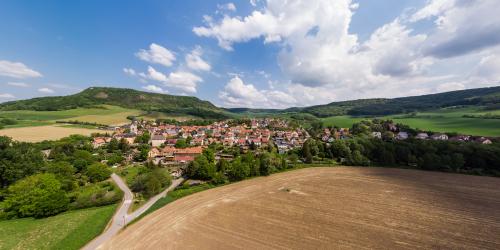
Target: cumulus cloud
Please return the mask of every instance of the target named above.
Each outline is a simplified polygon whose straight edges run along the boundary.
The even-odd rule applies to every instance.
[[[148,91],[158,93],[168,93],[168,91],[163,89],[162,88],[155,85],[146,85],[148,86],[143,86],[142,88]]]
[[[50,94],[54,93],[54,90],[53,90],[49,88],[39,88],[38,91],[42,93]]]
[[[12,62],[4,60],[0,60],[0,76],[6,76],[8,77],[21,79],[28,78],[33,78],[42,77],[42,74],[32,69],[31,69],[24,64],[20,62]]]
[[[188,68],[199,71],[210,71],[212,66],[200,57],[203,55],[203,51],[201,47],[197,45],[197,47],[190,52],[191,53],[186,54],[185,59]]]
[[[223,91],[219,92],[219,97],[224,103],[224,105],[231,107],[241,107],[264,108],[271,108],[269,107],[280,108],[287,107],[296,103],[295,98],[284,92],[273,90],[258,90],[253,84],[245,84],[241,78],[237,76],[235,76],[226,84]]]
[[[462,56],[463,61],[479,62],[473,54],[479,52],[485,55],[492,55],[500,43],[500,6],[497,0],[430,0],[423,8],[403,13],[392,21],[379,27],[364,41],[360,41],[357,35],[350,32],[351,20],[359,4],[351,0],[319,0],[315,1],[297,0],[285,1],[267,0],[263,7],[243,17],[225,15],[220,18],[204,16],[204,25],[193,28],[193,32],[200,37],[208,37],[216,39],[220,47],[229,51],[233,50],[233,44],[245,42],[254,39],[262,39],[264,43],[276,43],[281,47],[277,61],[285,77],[289,79],[289,83],[281,86],[287,94],[295,97],[300,105],[314,101],[319,104],[321,100],[335,100],[376,97],[389,97],[431,93],[436,91],[460,89],[478,86],[469,81],[465,83],[459,80],[467,77],[472,79],[471,68],[461,62],[448,59],[457,56]],[[433,20],[435,24],[427,30],[418,32],[411,28],[422,20]],[[225,88],[220,97],[227,103],[235,103],[236,94]],[[484,81],[486,72],[496,72],[500,71],[483,66],[482,70],[477,69],[475,75],[480,75]],[[247,91],[251,91],[250,86],[246,86]],[[487,80],[496,79],[494,75]]]
[[[163,73],[158,71],[149,65],[147,73],[139,73],[139,76],[144,78],[162,83],[164,86],[174,88],[183,91],[191,93],[196,93],[197,84],[203,82],[202,78],[192,73],[185,71],[179,70],[166,75]]]
[[[17,87],[21,87],[25,88],[30,86],[29,84],[22,82],[9,82],[6,84],[12,86]]]
[[[176,59],[175,55],[169,50],[157,44],[153,43],[149,46],[149,50],[142,49],[138,52],[136,54],[137,57],[142,60],[151,63],[159,64],[164,66],[166,67],[170,67]]]
[[[15,98],[15,96],[9,93],[0,93],[0,99],[11,99]]]
[[[423,18],[436,17],[435,23],[437,27],[426,46],[425,50],[426,54],[440,58],[444,58],[464,55],[473,52],[500,45],[500,12],[500,3],[496,0],[484,0],[480,1],[464,0],[435,0],[414,15],[412,20],[417,21]],[[427,10],[423,15],[421,12]]]

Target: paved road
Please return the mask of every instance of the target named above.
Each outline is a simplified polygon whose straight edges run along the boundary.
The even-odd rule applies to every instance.
[[[117,175],[114,173],[110,176],[118,186],[124,193],[124,200],[118,210],[113,217],[110,225],[106,229],[103,233],[83,247],[82,250],[93,250],[97,249],[104,243],[109,240],[121,230],[124,226],[132,221],[143,213],[153,205],[157,201],[161,198],[165,197],[168,192],[172,190],[180,184],[185,179],[180,178],[173,181],[171,185],[165,190],[159,194],[153,197],[144,205],[133,213],[129,214],[127,213],[133,201],[133,194],[128,187],[124,181]]]

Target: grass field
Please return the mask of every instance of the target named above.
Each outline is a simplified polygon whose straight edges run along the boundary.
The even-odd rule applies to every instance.
[[[108,130],[102,130],[85,128],[75,127],[70,127],[62,125],[45,125],[47,126],[29,127],[23,127],[3,129],[0,130],[0,136],[7,136],[13,138],[14,140],[26,142],[38,142],[46,140],[55,140],[75,134],[85,135],[88,136],[94,133],[104,133]]]
[[[472,176],[401,169],[349,167],[322,168],[318,167],[291,171],[252,179],[196,193],[170,203],[128,227],[105,245],[104,249],[316,249],[339,248],[344,249],[500,249],[500,191],[496,188],[500,183],[499,178]]]
[[[498,115],[500,114],[500,110],[489,111],[485,111],[475,108],[462,108],[458,109],[443,109],[430,112],[419,112],[415,117],[411,117],[403,115],[398,115],[378,117],[382,119],[391,119],[398,123],[409,125],[410,127],[417,128],[422,130],[440,132],[455,132],[463,134],[490,136],[500,136],[500,119],[463,118],[463,115],[483,115],[488,113]],[[372,119],[370,118],[365,118],[346,116],[338,116],[334,117],[323,118],[322,121],[327,125],[336,125],[340,127],[351,127],[353,123],[358,122],[364,119]]]
[[[80,108],[68,110],[56,111],[32,111],[28,110],[8,111],[0,111],[0,118],[8,118],[16,120],[18,124],[6,126],[6,128],[11,128],[37,126],[41,126],[53,124],[57,121],[76,121],[86,122],[109,125],[118,125],[130,122],[127,118],[129,116],[134,116],[148,120],[161,119],[175,119],[181,121],[197,118],[193,116],[185,115],[166,114],[158,112],[145,113],[144,111],[123,108],[121,107],[108,105],[104,105],[99,108]]]
[[[80,108],[68,110],[56,111],[32,111],[28,110],[10,111],[0,111],[0,118],[9,118],[17,120],[18,124],[6,127],[17,127],[34,126],[45,125],[55,123],[55,121],[74,120],[85,122],[94,122],[99,124],[114,125],[129,122],[126,118],[128,116],[138,116],[142,114],[142,111],[117,107],[118,106],[103,105],[102,108]]]
[[[0,249],[79,249],[92,239],[103,231],[116,209],[116,205],[71,211],[51,217],[43,219],[26,218],[0,221]]]

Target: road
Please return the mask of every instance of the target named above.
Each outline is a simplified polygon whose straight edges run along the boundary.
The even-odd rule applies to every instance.
[[[149,209],[155,202],[164,197],[165,197],[168,192],[172,190],[180,184],[185,179],[180,178],[173,181],[169,187],[165,190],[157,195],[153,197],[144,205],[140,208],[135,211],[131,214],[128,214],[128,211],[133,201],[133,194],[124,181],[117,175],[114,173],[110,176],[113,180],[124,193],[124,199],[121,205],[113,217],[110,224],[103,233],[94,239],[81,249],[84,250],[93,250],[97,249],[104,243],[109,240],[115,235],[126,225],[138,217],[143,213]]]

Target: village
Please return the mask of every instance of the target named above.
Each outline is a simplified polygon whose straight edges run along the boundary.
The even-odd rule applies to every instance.
[[[142,138],[146,135],[148,147],[147,160],[157,165],[177,165],[191,162],[210,145],[218,145],[220,150],[216,154],[216,159],[223,159],[230,160],[234,157],[230,149],[245,153],[251,150],[257,150],[270,147],[276,147],[279,153],[283,154],[293,149],[299,149],[310,136],[304,128],[290,128],[287,121],[279,119],[266,118],[264,119],[254,119],[238,123],[231,120],[215,122],[211,124],[202,126],[192,125],[178,125],[166,123],[159,121],[133,121],[129,124],[113,128],[113,134],[98,135],[94,137],[92,145],[95,149],[103,147],[114,139],[118,141],[125,141],[134,148],[130,153],[124,156],[127,161],[132,161],[135,154],[139,154],[139,146],[146,143],[137,138]]]

